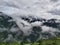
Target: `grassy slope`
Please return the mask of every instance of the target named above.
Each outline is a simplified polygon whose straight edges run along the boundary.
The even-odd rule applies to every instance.
[[[60,38],[55,38],[51,39],[46,39],[41,41],[41,44],[40,42],[38,43],[38,42],[33,43],[32,45],[39,45],[39,44],[40,43],[40,45],[56,45],[60,45]],[[6,43],[0,42],[0,45],[21,45],[20,42],[18,42]],[[32,44],[30,43],[26,44],[25,42],[24,45],[30,45]]]

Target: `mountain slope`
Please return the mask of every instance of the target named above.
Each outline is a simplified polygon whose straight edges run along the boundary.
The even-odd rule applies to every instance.
[[[47,39],[52,38],[56,36],[60,36],[60,20],[56,19],[49,19],[47,20],[42,18],[32,17],[34,16],[24,17],[20,17],[20,23],[19,21],[20,27],[19,27],[15,21],[14,21],[12,17],[8,16],[5,14],[1,12],[0,13],[0,41],[6,41],[4,42],[9,41],[14,41],[27,40],[28,42],[33,41],[37,41],[41,39]]]

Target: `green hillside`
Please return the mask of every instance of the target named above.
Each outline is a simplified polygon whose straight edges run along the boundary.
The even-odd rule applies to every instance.
[[[31,43],[23,43],[23,45],[60,45],[60,38],[55,38],[51,39],[45,39],[37,42]],[[0,45],[22,45],[21,42],[5,42],[7,43],[3,42],[0,42]]]

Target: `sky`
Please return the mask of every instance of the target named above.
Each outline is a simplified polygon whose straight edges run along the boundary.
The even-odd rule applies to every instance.
[[[60,12],[59,14],[60,10],[59,7],[60,9],[60,0],[3,0],[1,1],[0,2],[0,11],[4,12],[5,13],[10,15],[8,16],[22,16],[20,15],[26,16],[27,15],[31,15],[44,18],[46,19],[57,18],[55,19],[60,19]]]

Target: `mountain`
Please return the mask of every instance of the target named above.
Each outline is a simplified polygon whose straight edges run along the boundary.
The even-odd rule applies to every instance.
[[[28,17],[25,17],[24,16],[22,17],[20,16],[20,20],[21,21],[20,24],[22,25],[19,27],[17,24],[13,19],[13,18],[5,14],[3,12],[0,12],[0,41],[4,41],[4,42],[7,42],[10,41],[11,42],[12,41],[13,42],[13,41],[23,41],[23,40],[26,40],[26,41],[31,42],[32,41],[34,42],[34,41],[37,41],[41,39],[49,39],[49,38],[53,38],[53,37],[60,36],[60,20],[57,19],[47,19],[47,20],[42,18],[37,18],[38,17],[28,16]],[[28,25],[27,24],[28,24]],[[21,27],[22,26],[22,27]],[[20,27],[21,27],[21,28]]]

